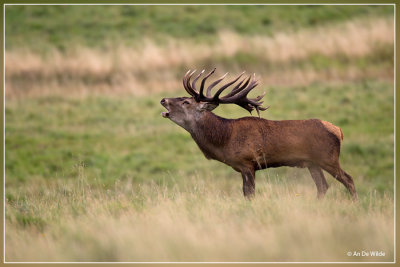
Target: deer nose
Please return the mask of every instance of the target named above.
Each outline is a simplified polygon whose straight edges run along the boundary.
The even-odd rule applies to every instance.
[[[166,101],[164,97],[160,102],[162,105],[165,104]]]

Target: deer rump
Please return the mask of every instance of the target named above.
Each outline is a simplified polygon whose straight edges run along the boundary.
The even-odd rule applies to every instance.
[[[257,81],[250,76],[241,81],[227,94],[220,96],[225,89],[236,83],[243,74],[243,72],[234,80],[224,85],[212,96],[210,90],[225,78],[226,74],[214,82],[204,91],[204,86],[207,78],[214,73],[215,69],[203,78],[200,89],[196,90],[196,82],[204,72],[199,73],[191,83],[190,79],[195,72],[187,72],[183,79],[184,88],[192,97],[163,98],[160,103],[167,109],[167,112],[162,112],[162,116],[171,120],[189,132],[207,159],[217,160],[226,164],[242,174],[244,197],[251,198],[255,193],[255,171],[267,168],[285,166],[308,168],[317,188],[317,197],[321,199],[329,188],[322,170],[326,171],[345,186],[356,201],[357,194],[352,177],[341,168],[339,162],[340,149],[344,134],[340,128],[326,121],[317,119],[301,120],[287,120],[277,121],[269,120],[258,117],[245,117],[237,119],[225,119],[210,112],[220,104],[235,104],[249,111],[256,110],[258,114],[269,107],[262,107],[262,99],[265,94],[252,99],[247,97],[248,93],[257,85]]]

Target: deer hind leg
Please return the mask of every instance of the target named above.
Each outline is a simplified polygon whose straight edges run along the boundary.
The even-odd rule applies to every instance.
[[[326,181],[325,177],[320,167],[315,165],[313,165],[308,167],[309,173],[310,171],[311,176],[315,183],[317,188],[317,197],[318,199],[322,199],[327,191],[329,186]]]
[[[355,186],[352,176],[347,173],[342,169],[341,170],[342,174],[344,175],[345,179],[347,182],[348,186],[345,187],[350,191],[350,192],[353,198],[353,200],[357,201],[358,199],[358,197]]]
[[[250,199],[254,197],[255,193],[255,173],[254,169],[246,169],[241,171],[242,176],[243,180],[243,193],[245,198]]]
[[[333,166],[329,165],[323,167],[326,171],[330,173],[331,175],[345,186],[351,194],[354,201],[357,201],[358,197],[353,179],[350,175],[340,168],[340,166],[338,163]]]

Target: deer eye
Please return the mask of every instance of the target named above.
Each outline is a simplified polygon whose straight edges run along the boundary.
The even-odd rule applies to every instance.
[[[183,105],[190,104],[190,102],[186,100],[182,103]]]

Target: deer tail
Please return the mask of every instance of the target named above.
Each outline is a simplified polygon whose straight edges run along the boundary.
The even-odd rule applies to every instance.
[[[340,131],[341,137],[342,142],[344,139],[344,135],[342,129],[338,127]]]
[[[341,128],[336,126],[329,122],[325,121],[321,121],[327,130],[336,136],[339,140],[339,141],[343,141],[344,140],[344,136],[343,132]]]

